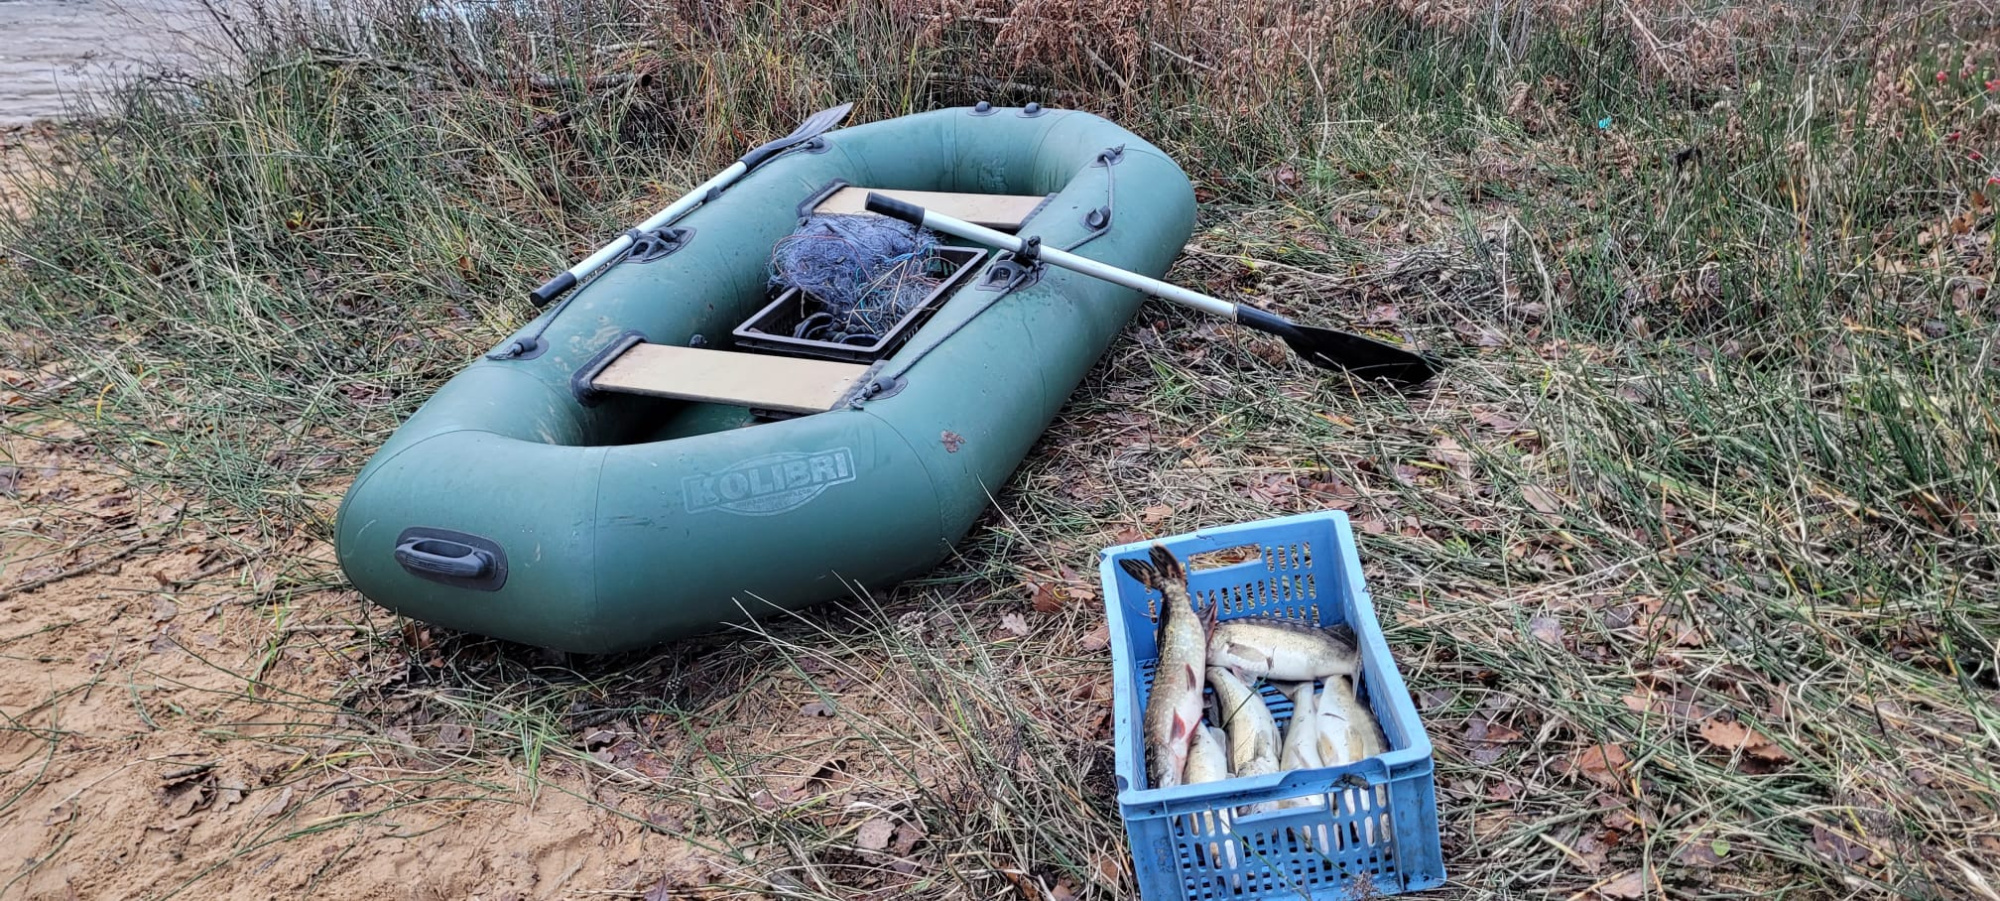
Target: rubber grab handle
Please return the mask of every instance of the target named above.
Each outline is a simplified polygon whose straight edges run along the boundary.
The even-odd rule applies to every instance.
[[[532,304],[537,307],[544,306],[551,300],[563,293],[577,284],[578,280],[573,272],[565,271],[528,294]]]
[[[866,198],[865,207],[867,211],[921,226],[925,217],[925,210],[920,206],[870,191]]]
[[[411,572],[459,578],[475,579],[490,575],[495,561],[489,552],[466,544],[433,538],[412,538],[395,547],[394,555],[399,564]]]

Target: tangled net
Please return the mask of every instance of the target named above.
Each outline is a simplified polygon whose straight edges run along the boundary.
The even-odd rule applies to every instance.
[[[937,241],[933,234],[914,225],[885,217],[869,215],[836,214],[814,216],[774,246],[771,284],[785,288],[797,288],[819,304],[819,310],[808,313],[802,308],[802,318],[790,335],[795,338],[859,345],[873,344],[924,301],[949,273],[948,261],[936,253]]]

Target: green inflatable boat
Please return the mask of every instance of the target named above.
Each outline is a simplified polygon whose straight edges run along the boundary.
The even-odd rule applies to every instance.
[[[1011,255],[973,251],[928,316],[882,356],[788,348],[745,326],[771,303],[772,248],[812,214],[841,210],[868,190],[897,192],[1122,268],[1161,276],[1191,233],[1195,199],[1185,175],[1164,153],[1109,121],[1081,112],[978,105],[833,130],[761,160],[669,226],[631,235],[630,250],[448,382],[397,431],[356,478],[339,511],[336,542],[340,566],[362,594],[397,613],[456,629],[572,652],[613,652],[713,630],[722,624],[890,586],[931,569],[967,531],[1138,306],[1136,292]]]

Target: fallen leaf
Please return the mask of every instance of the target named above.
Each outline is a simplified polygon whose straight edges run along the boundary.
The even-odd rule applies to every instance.
[[[1452,473],[1458,473],[1459,478],[1468,481],[1472,478],[1472,454],[1453,436],[1446,434],[1430,447],[1430,459],[1452,468]]]
[[[1509,726],[1476,716],[1467,722],[1466,736],[1469,755],[1476,763],[1489,764],[1496,762],[1504,753],[1505,745],[1523,738],[1523,734]]]
[[[1532,618],[1529,623],[1531,635],[1538,640],[1553,647],[1562,648],[1564,632],[1558,620],[1554,616],[1543,614]]]
[[[1645,890],[1644,876],[1638,871],[1631,871],[1616,877],[1597,887],[1598,893],[1603,897],[1620,901],[1634,901],[1643,897]]]
[[[287,785],[276,798],[259,808],[256,815],[260,818],[267,819],[274,818],[284,813],[293,797],[293,788]]]
[[[809,717],[832,717],[835,713],[834,709],[823,701],[814,701],[800,706],[800,714]]]
[[[1095,880],[1100,886],[1114,891],[1120,888],[1123,877],[1127,869],[1123,855],[1099,854],[1093,861],[1091,871]]]
[[[903,822],[896,826],[892,842],[891,849],[896,855],[907,855],[913,850],[917,843],[925,837],[926,832],[920,824],[913,822]]]
[[[642,901],[673,901],[673,895],[664,875],[641,896]]]
[[[894,832],[894,826],[887,818],[877,817],[868,820],[861,825],[856,836],[856,845],[864,850],[879,851],[887,848]]]
[[[438,747],[449,749],[470,747],[472,734],[470,729],[460,724],[447,723],[440,726],[438,732]]]
[[[364,797],[358,789],[349,789],[336,797],[342,812],[351,813],[359,811],[364,805]]]
[[[1711,744],[1720,749],[1733,752],[1740,751],[1758,759],[1770,762],[1787,762],[1791,759],[1785,751],[1769,738],[1738,721],[1722,719],[1718,717],[1703,723],[1699,730],[1700,735]]]
[[[1046,583],[1038,582],[1027,582],[1031,597],[1031,605],[1037,613],[1054,613],[1060,611],[1064,605],[1064,600],[1058,589]]]
[[[1620,788],[1623,784],[1624,772],[1630,761],[1622,746],[1615,743],[1605,743],[1580,750],[1565,762],[1568,770],[1582,775],[1609,788]]]
[[[1078,896],[1077,890],[1078,886],[1066,876],[1059,879],[1054,887],[1050,889],[1047,896],[1050,901],[1074,901]]]
[[[1532,509],[1539,513],[1547,515],[1558,513],[1561,506],[1559,498],[1547,489],[1539,486],[1529,485],[1522,488],[1523,497]]]
[[[1700,868],[1712,868],[1721,864],[1729,849],[1729,842],[1720,839],[1712,840],[1697,838],[1684,844],[1674,855],[1674,861],[1679,865]]]
[[[1081,643],[1083,648],[1088,651],[1101,651],[1108,647],[1109,641],[1108,624],[1100,623],[1084,636]]]
[[[1864,843],[1854,840],[1844,833],[1815,824],[1813,828],[1813,845],[1821,853],[1834,860],[1844,864],[1865,862],[1874,856],[1874,850]]]
[[[1164,504],[1155,504],[1148,506],[1141,511],[1140,520],[1146,525],[1156,525],[1168,519],[1175,511],[1171,506]]]
[[[1009,613],[1002,616],[1001,621],[1002,630],[1015,636],[1020,637],[1026,636],[1030,630],[1025,618],[1019,613]]]

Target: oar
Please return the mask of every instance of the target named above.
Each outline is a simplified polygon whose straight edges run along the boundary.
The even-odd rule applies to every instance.
[[[655,230],[672,222],[763,163],[783,152],[818,136],[843,121],[853,107],[849,103],[815,113],[790,134],[755,148],[725,170],[700,185],[649,219],[530,293],[530,300],[537,307],[544,305],[625,252],[635,243],[634,234]]]
[[[873,192],[866,197],[866,210],[951,235],[1010,251],[1019,256],[1036,258],[1059,267],[1114,283],[1176,304],[1235,321],[1244,326],[1281,337],[1295,353],[1319,368],[1343,370],[1365,378],[1382,379],[1402,385],[1418,385],[1436,374],[1437,365],[1423,355],[1392,344],[1336,330],[1301,325],[1274,314],[1244,304],[1228,302],[1057,249],[1041,247],[1035,238],[1025,239],[986,228]]]

